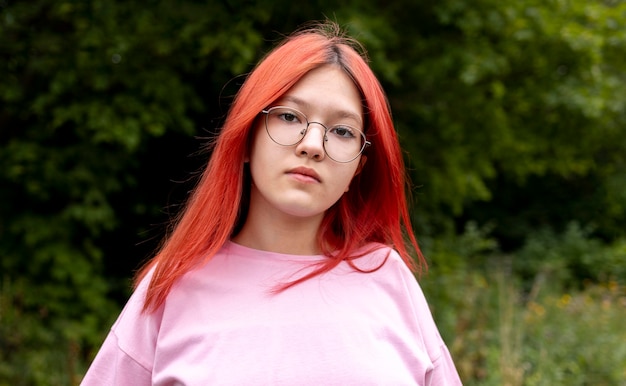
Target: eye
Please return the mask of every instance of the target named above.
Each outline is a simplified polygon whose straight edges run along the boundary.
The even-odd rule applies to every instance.
[[[354,138],[355,136],[355,130],[348,126],[334,126],[330,131],[331,133],[336,135],[342,138]]]
[[[277,108],[271,111],[270,117],[277,119],[280,123],[287,124],[302,124],[306,120],[301,113],[291,109],[281,108]]]
[[[279,115],[280,119],[281,119],[287,122],[299,122],[298,116],[297,115],[290,112],[284,112]]]

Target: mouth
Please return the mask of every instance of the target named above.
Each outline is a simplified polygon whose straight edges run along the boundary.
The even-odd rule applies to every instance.
[[[287,174],[293,176],[299,180],[303,182],[322,182],[320,177],[315,170],[309,168],[303,167],[298,167],[288,171]]]

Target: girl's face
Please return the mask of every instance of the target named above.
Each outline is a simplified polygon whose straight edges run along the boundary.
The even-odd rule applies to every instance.
[[[365,159],[360,155],[351,162],[339,163],[328,157],[323,147],[324,129],[319,123],[329,127],[339,124],[347,125],[363,130],[363,111],[360,94],[353,82],[340,67],[332,65],[325,65],[308,73],[274,104],[268,107],[279,106],[290,107],[302,112],[311,123],[304,137],[297,145],[283,146],[276,143],[270,138],[266,130],[264,116],[256,127],[249,158],[252,181],[250,204],[250,214],[266,216],[268,220],[285,216],[321,220],[326,210],[336,203],[347,190],[360,165]],[[278,119],[293,120],[292,115],[280,115]]]

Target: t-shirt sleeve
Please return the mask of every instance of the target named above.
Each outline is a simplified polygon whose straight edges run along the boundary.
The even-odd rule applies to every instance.
[[[91,364],[80,386],[120,386],[131,385],[135,386],[150,385],[152,380],[152,372],[156,343],[163,311],[162,307],[153,313],[142,313],[144,299],[151,274],[147,274],[128,301],[99,350],[94,360]]]
[[[392,253],[394,263],[399,267],[401,277],[407,292],[410,299],[411,307],[415,319],[422,333],[422,337],[430,357],[433,364],[433,368],[426,377],[426,384],[435,386],[462,385],[461,381],[449,351],[439,332],[422,289],[415,277],[401,260],[401,259],[394,250]]]
[[[140,364],[133,358],[121,349],[118,342],[118,338],[113,330],[107,337],[81,383],[81,386],[134,386],[151,385],[151,371]]]
[[[441,349],[441,354],[439,358],[433,362],[434,367],[430,374],[427,375],[427,381],[429,385],[438,386],[451,386],[462,385],[461,381],[450,354],[446,346],[442,344]]]

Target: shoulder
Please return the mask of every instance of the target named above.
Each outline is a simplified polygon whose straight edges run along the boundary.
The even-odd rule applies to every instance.
[[[102,345],[81,382],[81,386],[99,386],[114,385],[118,386],[133,385],[149,385],[151,379],[152,365],[144,360],[134,357],[130,354],[120,347],[119,340],[114,331],[111,331]]]
[[[419,314],[429,313],[427,304],[422,291],[414,275],[397,251],[389,246],[378,243],[369,243],[353,252],[351,260],[346,261],[343,271],[356,271],[364,275],[361,279],[370,286],[375,287],[406,307],[407,312],[413,312],[417,309]]]
[[[370,273],[372,279],[378,287],[388,292],[400,306],[407,317],[418,330],[420,336],[433,363],[449,364],[449,356],[446,346],[440,335],[427,300],[417,279],[396,250],[386,245],[372,243],[367,245],[364,250],[368,252],[363,255],[363,261],[355,259],[355,265],[372,268],[375,264],[382,264],[379,269]]]
[[[352,253],[353,258],[350,260],[350,264],[356,270],[364,272],[375,272],[381,270],[389,275],[392,272],[414,279],[413,274],[398,252],[390,246],[379,243],[369,243]]]
[[[153,361],[155,343],[159,332],[163,310],[163,305],[153,312],[144,312],[143,308],[146,297],[147,289],[151,279],[153,271],[150,271],[140,282],[130,297],[111,329],[111,333],[115,335],[117,339],[117,347],[143,366],[150,369]]]
[[[155,347],[159,329],[162,312],[162,307],[151,313],[143,313],[143,307],[148,285],[152,276],[151,270],[141,281],[122,310],[98,352],[81,384],[88,385],[132,385],[149,384],[154,361]]]

